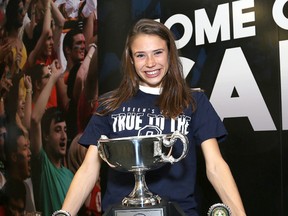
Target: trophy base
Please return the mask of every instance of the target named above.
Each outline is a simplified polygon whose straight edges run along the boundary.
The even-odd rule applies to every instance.
[[[141,198],[135,199],[136,198],[125,197],[122,201],[122,205],[132,207],[138,207],[149,206],[153,206],[157,204],[161,203],[161,197],[157,195],[152,195],[139,199]]]
[[[185,216],[185,214],[181,208],[177,204],[173,202],[169,202],[161,201],[161,203],[156,205],[151,206],[139,207],[131,207],[120,205],[114,205],[107,209],[107,211],[102,215],[105,216],[133,216],[137,215],[154,216]]]

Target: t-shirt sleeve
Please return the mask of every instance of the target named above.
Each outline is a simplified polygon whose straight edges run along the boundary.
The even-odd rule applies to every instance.
[[[88,147],[90,145],[96,145],[102,134],[107,136],[109,129],[109,125],[107,122],[107,117],[103,116],[99,116],[94,114],[89,121],[83,133],[83,134],[79,140],[79,143],[84,146]]]
[[[192,127],[193,132],[195,140],[197,145],[200,145],[202,142],[211,138],[216,138],[218,142],[220,142],[224,141],[227,135],[227,132],[223,123],[205,94],[202,92],[195,92],[193,95],[196,101],[197,105],[196,110],[194,113],[193,117],[194,119]]]

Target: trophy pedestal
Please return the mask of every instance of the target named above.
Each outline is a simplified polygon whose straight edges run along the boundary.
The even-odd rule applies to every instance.
[[[149,216],[185,216],[185,214],[181,208],[176,203],[172,202],[165,202],[163,201],[159,204],[151,206],[137,207],[132,207],[124,206],[120,204],[118,205],[114,205],[109,208],[108,209],[103,216],[144,216],[142,215]]]

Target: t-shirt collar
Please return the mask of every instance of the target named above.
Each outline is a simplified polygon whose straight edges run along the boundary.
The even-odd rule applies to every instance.
[[[140,85],[139,84],[139,88],[142,92],[155,95],[160,95],[162,90],[162,88],[157,88],[151,87]]]

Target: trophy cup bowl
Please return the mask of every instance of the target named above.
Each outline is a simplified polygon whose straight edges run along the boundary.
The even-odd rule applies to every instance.
[[[149,191],[145,181],[145,173],[150,170],[156,169],[162,166],[166,163],[170,163],[172,164],[181,160],[187,155],[188,149],[188,140],[186,136],[177,131],[172,134],[166,135],[158,135],[136,136],[110,139],[102,135],[97,145],[100,157],[111,167],[119,171],[130,172],[134,172],[135,182],[133,191],[126,197],[122,201],[122,205],[127,206],[141,207],[155,205],[161,203],[161,197]],[[179,138],[183,144],[182,153],[177,159],[172,156],[172,148],[175,143]]]

